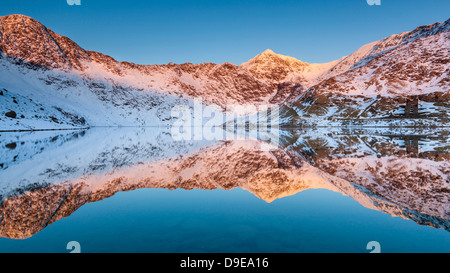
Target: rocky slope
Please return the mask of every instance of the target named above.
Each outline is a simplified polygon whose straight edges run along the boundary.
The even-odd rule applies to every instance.
[[[449,31],[450,19],[445,22],[441,23],[436,23],[429,25],[420,26],[413,30],[398,34],[394,34],[381,40],[370,43],[363,46],[351,54],[343,58],[328,73],[327,77],[331,77],[356,68],[363,66],[372,60],[398,47],[405,45],[418,39]]]
[[[401,95],[420,95],[432,92],[440,92],[449,91],[450,65],[450,19],[444,23],[430,28],[427,32],[423,32],[421,36],[407,39],[399,45],[389,47],[389,40],[375,46],[377,49],[372,51],[369,55],[353,65],[351,69],[343,73],[338,76],[329,78],[315,87],[322,92],[329,92],[341,94],[360,95],[380,95],[384,96]]]

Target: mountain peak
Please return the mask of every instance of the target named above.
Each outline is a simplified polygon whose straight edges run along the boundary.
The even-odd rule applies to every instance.
[[[301,61],[293,57],[282,55],[276,53],[270,49],[268,49],[263,52],[259,54],[252,59],[245,63],[241,64],[241,67],[245,69],[251,73],[251,74],[260,79],[269,79],[270,81],[279,82],[285,80],[289,74],[298,72],[304,70],[309,64]]]
[[[296,65],[305,66],[309,64],[305,62],[303,62],[293,57],[288,56],[275,53],[275,52],[270,49],[266,49],[265,51],[259,54],[253,58],[250,62],[253,60],[262,60],[265,62],[279,62],[281,61],[291,65],[293,64]]]
[[[271,55],[274,55],[275,54],[274,51],[273,51],[270,49],[266,49],[265,51],[260,54],[264,54],[269,55],[267,54]]]

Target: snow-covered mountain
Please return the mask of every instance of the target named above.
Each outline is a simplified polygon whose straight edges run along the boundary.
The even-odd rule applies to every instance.
[[[448,77],[448,63],[450,43],[449,37],[450,21],[418,27],[414,30],[392,35],[383,39],[364,45],[351,54],[331,62],[319,64],[315,63],[310,64],[291,57],[278,54],[269,49],[247,62],[240,65],[258,78],[268,81],[279,82],[288,81],[302,83],[304,88],[306,89],[325,80],[346,72],[347,77],[356,77],[350,71],[365,66],[373,60],[394,50],[391,54],[377,61],[378,66],[383,65],[385,69],[378,74],[397,73],[401,65],[390,67],[396,63],[405,62],[411,65],[410,69],[406,73],[416,72],[421,73],[423,77],[430,76],[429,82],[433,82],[433,77],[439,76],[438,81]],[[367,85],[358,90],[358,94],[368,95],[373,93],[367,89]],[[404,90],[403,94],[424,94],[419,90]],[[336,80],[337,85],[346,84],[349,79]],[[411,75],[407,80],[414,84],[415,78]],[[359,74],[370,77],[371,73],[365,71]],[[425,68],[429,71],[436,71],[430,75],[425,73]],[[368,67],[374,67],[374,62]],[[334,92],[340,90],[328,90]]]
[[[300,124],[321,125],[341,125],[392,126],[450,126],[450,106],[449,102],[450,94],[450,19],[445,22],[419,27],[412,31],[390,36],[382,40],[365,45],[339,62],[325,74],[325,79],[321,80],[310,88],[291,95],[284,104],[288,107],[294,109],[301,118]]]
[[[418,27],[414,30],[392,35],[383,39],[364,45],[350,55],[345,57],[334,67],[332,69],[328,75],[328,77],[340,74],[348,70],[363,66],[375,58],[396,48],[421,38],[436,35],[449,30],[450,24],[450,19],[443,23],[437,23]]]
[[[192,105],[192,99],[201,98],[205,105],[213,105],[226,110],[244,109],[248,106],[266,105],[270,107],[285,102],[285,106],[294,109],[304,124],[341,123],[343,119],[350,120],[384,118],[398,114],[413,94],[425,97],[422,112],[429,112],[439,118],[448,119],[449,63],[450,38],[449,29],[450,21],[419,27],[412,31],[394,35],[363,46],[353,53],[338,60],[322,64],[311,64],[267,50],[249,61],[238,66],[230,63],[216,64],[211,63],[191,64],[142,65],[126,62],[119,62],[104,54],[83,49],[73,41],[52,31],[34,19],[23,15],[0,16],[0,103],[0,130],[50,129],[81,128],[95,126],[168,126],[173,121],[170,112],[176,104]],[[400,126],[401,122],[388,121]]]
[[[329,75],[337,75],[334,77],[330,77],[315,87],[323,92],[356,95],[380,95],[384,96],[403,95],[420,95],[432,92],[450,92],[449,78],[450,74],[450,19],[446,22],[418,28],[414,31],[391,36],[374,43],[369,44],[361,48],[335,66]]]

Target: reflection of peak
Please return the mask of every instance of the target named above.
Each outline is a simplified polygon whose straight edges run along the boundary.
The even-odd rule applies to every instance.
[[[31,236],[57,220],[68,216],[86,203],[99,201],[120,192],[143,188],[186,189],[233,189],[239,187],[270,203],[276,199],[286,197],[308,189],[326,189],[341,193],[350,197],[366,207],[404,218],[413,220],[420,224],[450,229],[449,219],[441,209],[440,194],[431,195],[432,191],[428,192],[425,211],[415,205],[423,200],[422,191],[394,194],[374,188],[363,187],[353,183],[358,177],[345,177],[339,171],[359,165],[352,165],[353,161],[345,159],[339,164],[335,161],[317,160],[318,167],[308,164],[291,146],[284,149],[261,150],[261,142],[254,140],[222,142],[192,151],[181,149],[179,155],[168,158],[160,157],[145,160],[137,151],[142,150],[147,154],[155,151],[149,143],[135,139],[123,146],[112,145],[106,141],[93,141],[105,145],[97,150],[98,155],[83,154],[84,149],[76,149],[70,142],[85,144],[87,139],[95,140],[89,132],[82,138],[65,143],[60,149],[75,151],[85,160],[77,161],[79,165],[66,165],[59,160],[63,165],[48,172],[50,164],[33,165],[37,169],[35,178],[25,189],[19,183],[13,194],[5,193],[3,203],[0,202],[0,237],[25,238]],[[393,176],[391,180],[386,180],[386,188],[399,183],[403,186],[408,186],[410,181],[403,177],[399,181]],[[45,185],[36,185],[33,181],[41,181],[49,175],[56,175],[57,180]],[[418,166],[430,166],[429,162],[425,160],[416,160]],[[73,174],[64,174],[61,169],[74,170]],[[363,157],[360,161],[369,163],[375,167],[368,159]],[[44,158],[56,157],[50,151]],[[396,161],[385,159],[393,165],[399,165]],[[148,139],[149,135],[143,134],[141,140]],[[21,162],[17,169],[28,166]],[[126,139],[135,135],[131,132]],[[72,158],[79,156],[73,153]],[[172,143],[163,147],[171,147]],[[91,162],[90,157],[96,159]],[[81,165],[88,162],[88,166]]]
[[[38,232],[49,224],[69,215],[86,203],[98,201],[111,196],[120,191],[127,191],[141,188],[192,189],[233,189],[239,187],[246,189],[267,202],[271,202],[275,199],[291,195],[308,188],[329,188],[335,190],[333,185],[324,180],[316,173],[317,169],[310,167],[303,170],[298,169],[305,162],[280,149],[269,152],[260,150],[260,143],[256,141],[235,141],[222,143],[205,148],[195,153],[170,159],[138,164],[106,172],[101,170],[96,174],[86,175],[81,178],[70,179],[71,182],[32,188],[27,192],[14,197],[6,198],[0,208],[1,223],[4,227],[0,233],[2,237],[17,238],[26,238]]]
[[[255,176],[250,179],[241,187],[247,190],[259,198],[269,203],[273,202],[274,200],[293,195],[308,189],[326,189],[339,192],[339,189],[323,177],[317,169],[312,167],[307,167],[300,170],[287,172],[279,169],[270,170],[256,174]]]

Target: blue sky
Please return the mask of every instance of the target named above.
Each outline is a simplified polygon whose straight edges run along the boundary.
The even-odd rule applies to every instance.
[[[127,0],[81,0],[81,6],[69,6],[66,0],[35,1],[31,0],[2,0],[0,15],[23,14],[35,18],[54,31],[70,38],[84,48],[110,55],[120,61],[127,61],[143,64],[162,64],[170,62],[178,63],[227,62],[239,64],[248,60],[268,48],[278,53],[295,57],[305,62],[328,62],[349,54],[364,44],[374,41],[393,34],[411,30],[418,26],[444,21],[450,17],[450,0],[410,0],[406,1],[394,0],[381,0],[380,6],[369,6],[365,0],[320,0],[310,1],[272,0],[238,0],[149,0],[143,1]]]

